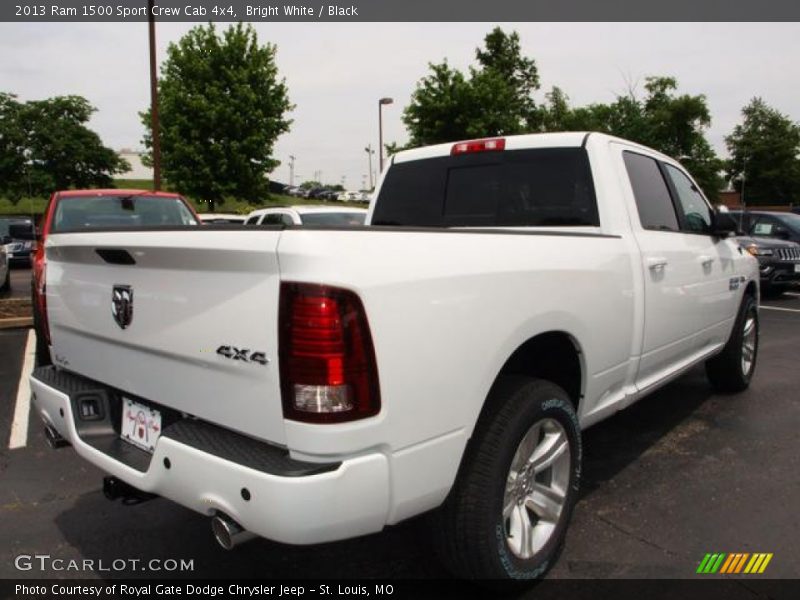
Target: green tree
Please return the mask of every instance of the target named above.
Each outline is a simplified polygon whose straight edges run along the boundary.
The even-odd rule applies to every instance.
[[[25,141],[25,135],[21,120],[22,104],[17,101],[15,96],[0,92],[0,194],[8,195],[11,199],[18,199],[24,192],[24,179],[21,175],[26,174]]]
[[[540,109],[542,131],[599,131],[627,139],[653,148],[682,162],[713,202],[723,184],[720,174],[724,166],[705,137],[705,132],[712,122],[705,95],[675,94],[678,87],[677,81],[671,77],[647,77],[645,85],[645,97],[639,98],[632,89],[626,95],[619,95],[615,101],[609,104],[599,103],[577,108],[570,108],[566,94],[557,87],[547,95],[547,103]]]
[[[291,122],[284,114],[292,109],[285,80],[280,78],[275,59],[276,47],[270,43],[260,47],[253,26],[238,23],[219,36],[213,24],[195,27],[178,42],[169,46],[159,83],[162,171],[171,187],[210,203],[211,211],[228,196],[254,201],[268,196],[268,173],[280,164],[273,156],[273,147],[278,137],[289,130]],[[143,143],[148,149],[152,149],[151,117],[149,110],[139,113],[147,130]]]
[[[112,175],[126,171],[130,165],[112,150],[103,145],[98,135],[85,126],[95,110],[85,98],[78,96],[60,96],[44,100],[21,103],[12,94],[0,94],[0,189],[14,200],[24,195],[45,195],[56,189],[96,187],[109,187],[113,185]]]
[[[429,64],[430,73],[419,81],[408,106],[404,109],[403,120],[410,136],[409,147],[493,135],[510,135],[529,131],[536,126],[540,116],[532,95],[539,87],[539,78],[535,61],[522,55],[519,36],[515,31],[509,34],[497,27],[484,38],[484,47],[476,49],[477,66],[470,67],[467,74],[450,67],[446,60],[437,64]]]
[[[767,104],[760,98],[754,98],[742,111],[743,120],[725,140],[731,157],[727,167],[727,173],[740,191],[744,174],[745,198],[746,204],[800,203],[800,125]]]

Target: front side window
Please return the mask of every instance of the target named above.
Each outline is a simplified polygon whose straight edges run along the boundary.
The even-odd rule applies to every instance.
[[[665,164],[665,171],[672,182],[684,217],[682,229],[694,233],[707,233],[711,231],[712,225],[712,219],[711,210],[697,187],[682,171],[671,165]]]
[[[679,231],[679,225],[676,211],[666,182],[656,160],[647,156],[625,150],[623,154],[625,165],[633,191],[642,227],[646,229],[673,231]]]

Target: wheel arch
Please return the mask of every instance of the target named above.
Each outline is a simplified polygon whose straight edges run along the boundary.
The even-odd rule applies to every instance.
[[[514,375],[547,380],[563,388],[569,396],[577,413],[584,391],[584,354],[578,341],[573,335],[561,330],[555,330],[538,334],[520,345],[507,359],[500,370],[493,385],[503,376]]]

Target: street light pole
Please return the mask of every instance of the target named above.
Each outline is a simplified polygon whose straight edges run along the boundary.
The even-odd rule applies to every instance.
[[[294,169],[295,159],[296,157],[292,155],[289,156],[290,160],[290,186],[294,187]]]
[[[383,170],[383,147],[382,124],[382,106],[394,103],[393,102],[393,98],[385,97],[380,99],[379,100],[379,167],[381,173]]]
[[[370,191],[374,186],[373,182],[372,159],[372,155],[374,154],[374,150],[371,147],[370,143],[365,149],[368,155],[368,164],[369,170],[368,168],[370,187]]]
[[[155,32],[155,20],[153,12],[154,0],[148,0],[149,45],[151,101],[151,131],[153,162],[153,187],[155,191],[161,190],[161,158],[160,135],[159,110]]]

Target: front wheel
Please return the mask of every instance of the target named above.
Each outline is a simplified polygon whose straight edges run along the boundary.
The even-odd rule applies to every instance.
[[[730,338],[721,353],[706,362],[706,371],[708,379],[714,388],[722,392],[733,393],[742,391],[748,387],[755,370],[758,351],[759,333],[759,322],[756,302],[752,295],[746,294],[743,299]]]
[[[514,376],[503,378],[494,387],[485,412],[480,419],[466,453],[454,488],[438,515],[441,557],[456,575],[467,578],[502,580],[530,580],[542,576],[554,562],[562,546],[579,487],[581,460],[581,441],[578,421],[570,399],[564,390],[550,382]]]

